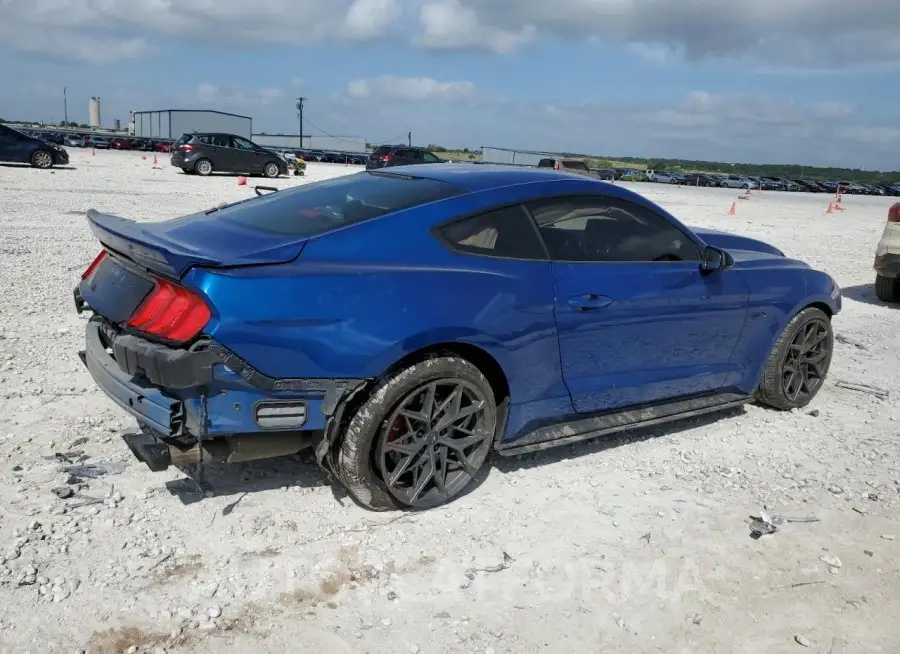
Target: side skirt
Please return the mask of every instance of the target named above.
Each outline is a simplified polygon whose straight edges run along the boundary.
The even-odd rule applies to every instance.
[[[510,456],[533,452],[570,444],[618,432],[666,423],[741,406],[753,401],[753,397],[734,394],[724,394],[680,400],[661,404],[630,409],[544,426],[517,440],[507,444],[499,444],[494,448],[501,456]]]

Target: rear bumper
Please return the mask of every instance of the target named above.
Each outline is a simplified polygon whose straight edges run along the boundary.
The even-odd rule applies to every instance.
[[[119,406],[156,432],[166,436],[181,436],[185,425],[185,412],[184,403],[176,398],[165,395],[161,390],[150,385],[138,385],[132,376],[122,370],[108,353],[101,337],[101,322],[92,319],[86,325],[86,349],[79,354],[98,386]]]
[[[215,437],[278,431],[320,431],[345,397],[366,381],[355,379],[275,379],[262,374],[227,349],[211,341],[194,350],[182,350],[150,342],[133,335],[120,332],[104,319],[95,316],[86,324],[86,347],[79,355],[97,384],[112,400],[158,436],[190,441],[200,435],[203,395],[206,399],[206,436]]]
[[[886,253],[888,254],[876,255],[874,263],[874,269],[879,276],[893,278],[900,277],[900,254]]]

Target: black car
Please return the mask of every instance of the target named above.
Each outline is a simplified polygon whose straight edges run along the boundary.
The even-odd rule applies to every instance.
[[[398,145],[382,145],[375,149],[366,162],[366,170],[395,166],[422,164],[442,163],[442,160],[431,152],[423,148]]]
[[[214,172],[260,174],[272,178],[288,174],[287,163],[281,156],[240,136],[224,133],[186,133],[174,143],[171,150],[171,164],[182,169],[187,174],[195,173],[206,177]]]
[[[28,163],[37,168],[47,169],[55,165],[65,165],[69,163],[69,155],[63,147],[23,133],[6,125],[0,124],[0,162]]]
[[[719,185],[718,180],[707,175],[695,173],[683,176],[680,182],[680,185],[710,187],[715,187]]]

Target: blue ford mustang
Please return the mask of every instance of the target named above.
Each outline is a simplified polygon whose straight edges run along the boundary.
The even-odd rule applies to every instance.
[[[841,290],[830,277],[758,240],[685,226],[661,207],[622,187],[562,172],[447,164],[364,172],[276,192],[174,220],[144,224],[90,210],[88,220],[103,249],[74,290],[77,311],[91,311],[82,358],[99,387],[137,419],[141,429],[124,437],[132,452],[153,470],[274,457],[313,447],[320,464],[340,481],[358,502],[372,509],[436,506],[462,493],[492,450],[504,455],[523,453],[757,401],[781,411],[806,406],[821,388],[833,354],[832,317],[841,309]]]

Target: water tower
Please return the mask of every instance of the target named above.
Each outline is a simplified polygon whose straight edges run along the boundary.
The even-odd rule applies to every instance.
[[[100,98],[95,96],[90,99],[89,104],[89,126],[92,128],[101,128]]]

